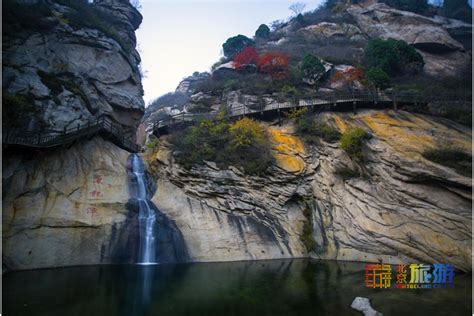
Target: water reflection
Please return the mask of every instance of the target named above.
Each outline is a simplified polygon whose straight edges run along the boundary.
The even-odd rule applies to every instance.
[[[135,265],[82,267],[42,270],[7,274],[4,278],[3,291],[4,315],[226,315],[360,315],[348,307],[355,296],[364,296],[372,299],[374,307],[386,315],[470,315],[471,303],[471,276],[458,274],[455,278],[456,289],[418,290],[374,290],[364,288],[364,264],[353,263],[320,262],[305,260],[275,260],[247,262],[150,265],[145,266]]]

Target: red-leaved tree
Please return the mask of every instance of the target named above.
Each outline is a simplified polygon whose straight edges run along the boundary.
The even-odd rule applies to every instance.
[[[269,74],[274,80],[282,80],[288,78],[288,55],[281,53],[269,52],[259,57],[258,62],[258,68],[261,73]]]
[[[257,63],[258,57],[259,57],[255,47],[249,46],[244,49],[234,57],[233,62],[233,64],[236,69],[240,69],[248,65],[256,65]]]

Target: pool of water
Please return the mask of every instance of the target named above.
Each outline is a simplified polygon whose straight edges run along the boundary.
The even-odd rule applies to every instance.
[[[39,270],[8,273],[3,278],[3,316],[30,315],[79,315],[84,316],[107,315],[246,315],[362,315],[349,307],[355,296],[371,298],[373,307],[385,315],[471,315],[471,275],[456,274],[454,289],[431,289],[419,290],[397,289],[376,289],[364,288],[364,263],[347,263],[299,259],[243,262],[146,265],[91,266]]]

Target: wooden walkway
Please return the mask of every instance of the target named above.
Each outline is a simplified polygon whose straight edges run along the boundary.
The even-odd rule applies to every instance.
[[[76,127],[65,129],[61,132],[54,131],[32,132],[28,132],[17,130],[2,129],[2,144],[9,146],[16,146],[40,148],[48,148],[55,147],[72,143],[77,140],[84,138],[91,137],[98,134],[104,137],[124,150],[135,153],[139,151],[140,147],[125,134],[120,125],[108,117],[103,116],[94,121],[91,121],[84,125],[79,125]]]
[[[257,106],[248,107],[243,105],[230,107],[224,118],[236,118],[246,116],[254,116],[261,115],[265,113],[277,113],[279,116],[281,111],[287,111],[294,108],[305,107],[314,109],[342,111],[352,111],[358,108],[367,108],[384,109],[388,107],[392,107],[396,110],[399,105],[425,105],[432,102],[439,101],[452,101],[467,100],[467,96],[453,95],[434,96],[430,95],[401,93],[382,93],[355,92],[351,93],[338,92],[334,93],[315,94],[311,98],[303,99],[295,99],[284,102],[279,102]],[[197,122],[215,117],[218,113],[181,113],[176,115],[170,116],[153,122],[147,127],[147,131],[152,133],[159,137],[163,133],[171,126],[188,122]]]

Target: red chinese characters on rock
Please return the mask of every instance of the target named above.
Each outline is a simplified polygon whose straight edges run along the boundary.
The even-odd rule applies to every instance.
[[[86,213],[91,215],[92,216],[98,215],[97,214],[97,208],[93,207],[90,207],[86,209]]]

